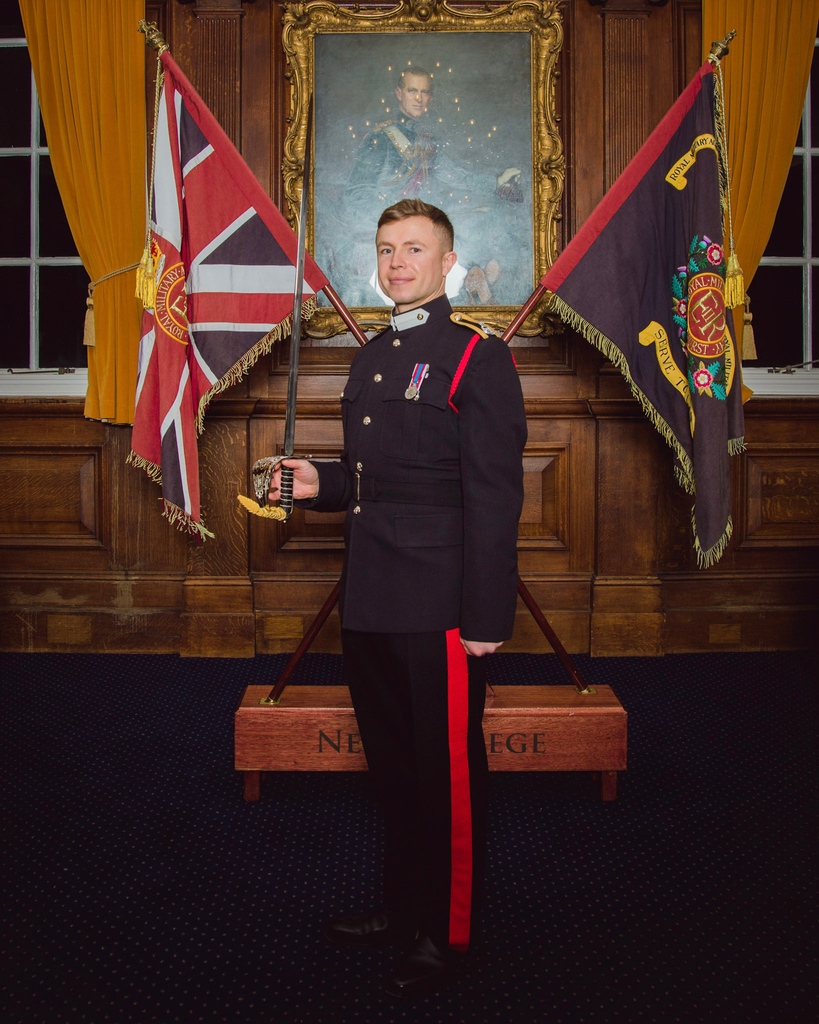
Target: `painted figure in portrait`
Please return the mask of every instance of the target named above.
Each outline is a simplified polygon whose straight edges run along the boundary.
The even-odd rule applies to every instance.
[[[346,80],[337,63],[333,65],[334,87],[329,93],[322,88],[327,51],[337,48],[335,38],[316,40],[316,258],[348,306],[377,306],[389,303],[378,286],[371,240],[378,211],[404,198],[418,198],[446,210],[455,228],[459,261],[447,278],[447,292],[454,305],[515,305],[527,299],[532,283],[531,123],[527,61],[518,61],[521,80],[510,93],[504,80],[505,101],[499,101],[499,84],[474,65],[475,36],[438,36],[432,40],[414,41],[413,51],[426,50],[427,63],[402,56],[393,64],[385,50],[396,50],[396,37],[369,40],[370,89],[358,85],[339,93],[338,84]],[[513,35],[499,40],[507,49],[527,40]],[[434,49],[451,51],[448,61],[432,60]],[[343,113],[347,132],[339,140],[338,124]]]

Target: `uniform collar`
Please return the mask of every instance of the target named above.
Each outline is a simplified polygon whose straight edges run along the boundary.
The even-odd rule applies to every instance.
[[[399,314],[394,309],[389,320],[393,330],[399,333],[424,324],[432,317],[443,315],[448,317],[451,312],[451,306],[448,298],[444,295],[437,298],[421,306]]]

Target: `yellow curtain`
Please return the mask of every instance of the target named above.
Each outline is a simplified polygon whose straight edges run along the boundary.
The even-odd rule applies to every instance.
[[[144,242],[146,128],[144,78],[145,42],[137,26],[144,13],[144,0],[19,0],[55,177],[78,251],[92,282],[140,260]],[[86,417],[120,423],[132,423],[140,326],[141,307],[134,297],[135,276],[133,271],[111,277],[96,286],[94,296],[96,345],[89,349],[89,383],[85,406]],[[83,316],[83,310],[65,310],[65,316]]]
[[[810,72],[819,15],[819,0],[702,0],[702,34],[704,57],[708,54],[713,41],[723,39],[732,28],[737,33],[722,64],[726,94],[726,114],[735,244],[747,289],[767,245],[787,178],[796,141]],[[739,310],[736,322],[742,322]]]

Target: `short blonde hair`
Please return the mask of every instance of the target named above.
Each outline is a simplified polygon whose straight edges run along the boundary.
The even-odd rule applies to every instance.
[[[392,223],[415,216],[425,217],[431,221],[434,229],[444,247],[444,251],[451,251],[454,247],[454,231],[451,221],[444,211],[419,199],[403,199],[383,211],[378,221],[377,228],[381,228],[385,224]]]

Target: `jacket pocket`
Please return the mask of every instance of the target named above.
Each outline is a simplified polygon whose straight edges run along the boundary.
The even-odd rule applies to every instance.
[[[341,394],[341,398],[342,402],[354,402],[358,396],[363,385],[363,379],[359,378],[356,379],[350,378],[346,382],[344,390]]]
[[[388,382],[383,399],[384,419],[380,437],[380,450],[386,456],[410,461],[429,462],[437,461],[442,457],[448,402],[448,385],[443,381],[427,378],[423,383],[416,398],[409,399],[404,396],[409,382],[397,378]]]
[[[401,548],[459,546],[463,544],[463,519],[460,513],[447,512],[433,515],[406,516],[400,515],[395,517],[396,545]]]

